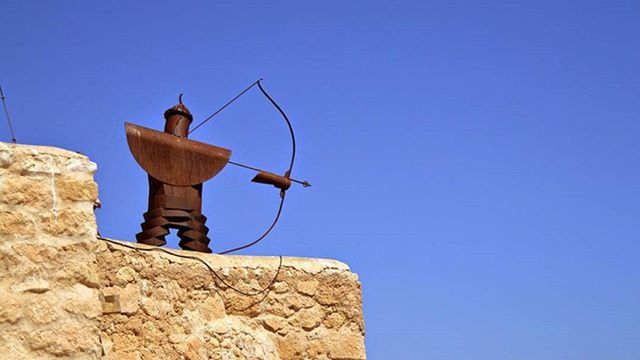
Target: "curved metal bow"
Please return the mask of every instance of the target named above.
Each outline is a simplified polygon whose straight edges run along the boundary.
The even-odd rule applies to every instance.
[[[296,143],[294,131],[291,122],[283,110],[267,92],[260,82],[264,79],[259,79],[249,86],[215,112],[192,129],[189,133],[194,131],[220,112],[244,94],[256,84],[261,92],[277,110],[281,115],[285,121],[289,130],[291,138],[292,148],[290,163],[288,168],[284,175],[279,175],[251,166],[231,161],[227,162],[231,164],[259,172],[252,180],[252,182],[267,184],[272,185],[280,190],[280,201],[277,212],[270,226],[255,240],[244,245],[220,252],[219,254],[226,254],[247,248],[256,244],[265,238],[276,225],[281,215],[287,190],[293,181],[307,187],[312,185],[308,182],[291,178],[293,167],[295,162],[296,150]]]

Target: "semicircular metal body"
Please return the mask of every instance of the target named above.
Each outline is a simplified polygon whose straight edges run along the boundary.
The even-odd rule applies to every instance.
[[[217,174],[225,167],[231,155],[231,150],[207,144],[129,123],[125,123],[125,127],[128,145],[133,156],[137,162],[150,176],[168,184],[179,186],[189,186],[203,183]]]

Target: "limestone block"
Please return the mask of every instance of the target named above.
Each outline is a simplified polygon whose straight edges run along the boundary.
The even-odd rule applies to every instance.
[[[68,312],[68,313],[80,315],[92,319],[96,318],[102,314],[102,304],[100,300],[98,289],[93,289],[83,284],[79,283],[69,288],[65,289],[64,288],[57,292],[58,299],[62,304],[62,308]]]
[[[306,295],[311,296],[315,295],[316,292],[319,284],[317,280],[309,280],[307,281],[301,281],[297,283],[297,289],[299,293]]]
[[[100,294],[100,298],[102,307],[102,314],[120,313],[120,295],[118,289],[113,287],[107,287],[103,288]]]
[[[82,176],[65,174],[61,174],[56,177],[55,183],[57,196],[62,200],[71,201],[88,201],[95,202],[98,197],[98,189],[97,185],[91,176]]]
[[[290,324],[297,328],[300,328],[306,331],[310,331],[320,325],[324,317],[322,309],[318,307],[312,307],[310,308],[302,309],[290,318]]]
[[[9,177],[0,182],[0,203],[11,205],[17,205],[28,206],[38,208],[52,208],[55,204],[53,184],[49,181],[43,181],[43,179],[37,177],[17,176],[15,177]]]
[[[283,294],[289,291],[289,285],[285,282],[275,282],[273,286],[273,291],[277,294]]]
[[[277,332],[282,329],[288,325],[286,319],[276,316],[266,315],[268,316],[263,317],[262,319],[262,323],[265,328],[266,329],[272,332]]]
[[[33,262],[38,263],[54,263],[57,261],[58,251],[57,247],[52,246],[44,244],[36,244],[24,243],[22,244],[16,244],[12,246],[12,251],[13,255],[17,255],[24,259],[25,258]]]
[[[333,360],[341,360],[364,359],[366,358],[364,346],[360,334],[353,333],[349,331],[332,331],[325,337],[322,340],[325,349],[328,349],[329,358]]]
[[[31,237],[35,235],[37,230],[34,220],[32,219],[30,215],[18,212],[10,211],[4,211],[0,210],[0,235],[4,235],[9,237],[24,236]]]
[[[13,293],[6,292],[4,291],[0,291],[0,304],[2,304],[0,307],[0,324],[7,322],[11,324],[15,324],[23,315],[24,304],[27,302],[22,297]]]
[[[133,282],[134,281],[139,277],[136,271],[130,267],[126,266],[125,266],[121,268],[116,272],[116,284],[120,286],[125,286],[129,283]]]
[[[59,211],[43,211],[40,216],[40,220],[42,224],[42,228],[44,232],[50,235],[65,236],[78,236],[87,235],[96,237],[95,218],[93,214],[86,211],[80,210],[63,209]]]
[[[143,297],[140,302],[141,307],[145,314],[149,316],[159,320],[163,318],[167,317],[172,310],[172,306],[170,302],[152,297]]]
[[[0,158],[5,167],[9,167],[14,173],[22,175],[52,175],[71,172],[84,173],[92,175],[96,172],[96,165],[85,156],[76,152],[53,147],[3,143],[0,149]]]
[[[78,358],[90,356],[95,358],[101,352],[101,348],[96,340],[98,339],[97,328],[81,326],[78,324],[68,323],[70,324],[51,325],[43,327],[36,327],[30,332],[26,334],[25,342],[29,345],[30,349],[36,351],[40,350],[46,353],[60,357]]]
[[[51,291],[50,293],[39,295],[25,296],[21,299],[28,304],[23,310],[25,318],[29,320],[36,325],[50,324],[60,318],[60,314],[56,304],[58,300],[56,296]]]
[[[7,144],[0,142],[0,168],[4,168],[9,166],[9,165],[13,163],[13,154],[11,150]]]
[[[198,306],[198,310],[203,318],[208,321],[214,320],[225,316],[225,305],[221,297],[215,293],[208,297]]]
[[[90,161],[84,156],[74,157],[67,159],[64,165],[64,169],[68,171],[79,173],[84,173],[92,175],[96,172],[97,168],[96,164]]]
[[[50,285],[48,280],[42,278],[29,276],[21,281],[11,286],[11,290],[14,292],[27,292],[41,294],[46,292],[50,290]]]
[[[338,328],[343,324],[346,319],[346,318],[342,313],[338,312],[334,312],[330,314],[324,319],[324,326],[327,328]]]
[[[126,314],[133,314],[138,311],[140,306],[141,296],[141,291],[140,287],[136,284],[127,284],[120,292],[120,312]]]
[[[277,346],[278,354],[281,359],[297,359],[302,358],[307,351],[309,347],[309,343],[306,338],[304,334],[296,331],[292,331],[285,336],[277,338]]]
[[[60,267],[53,273],[53,277],[60,283],[69,286],[74,285],[78,283],[91,288],[98,288],[100,284],[99,275],[97,272],[96,264],[89,259],[84,259],[81,256],[73,261],[67,261],[64,267]],[[70,254],[68,251],[59,256],[65,256],[71,258],[68,260],[71,260],[74,254]]]
[[[12,167],[13,170],[23,175],[52,175],[59,174],[62,170],[57,166],[55,157],[49,154],[43,154],[34,149],[29,152],[20,152],[15,154],[17,159],[13,162]]]

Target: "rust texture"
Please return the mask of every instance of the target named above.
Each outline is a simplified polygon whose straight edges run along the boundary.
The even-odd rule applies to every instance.
[[[277,188],[284,192],[284,191],[288,190],[292,183],[292,182],[289,178],[289,172],[286,173],[285,176],[282,176],[265,171],[259,171],[257,175],[250,181],[265,184],[272,185]]]
[[[136,161],[148,173],[149,187],[148,211],[144,215],[144,221],[141,225],[142,231],[135,236],[138,242],[150,245],[161,246],[166,244],[165,237],[172,229],[176,229],[180,247],[184,249],[210,253],[208,234],[209,230],[205,225],[207,218],[201,213],[202,201],[202,183],[216,175],[227,164],[231,154],[231,150],[187,139],[190,124],[193,120],[191,113],[181,102],[164,113],[165,121],[164,133],[129,123],[124,124],[129,147]]]

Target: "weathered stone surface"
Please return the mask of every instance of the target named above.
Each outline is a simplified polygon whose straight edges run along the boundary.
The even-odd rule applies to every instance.
[[[38,177],[17,176],[19,177],[9,177],[0,182],[0,202],[5,204],[14,205],[18,205],[33,206],[39,208],[52,208],[54,205],[54,189],[53,184],[49,181],[44,181]]]
[[[127,284],[124,289],[120,290],[120,312],[124,314],[133,314],[137,312],[140,306],[141,296],[141,291],[140,287],[136,284]]]
[[[99,337],[95,327],[85,327],[75,323],[70,323],[66,324],[62,323],[54,326],[42,327],[38,327],[26,335],[25,341],[32,350],[36,351],[40,350],[49,355],[53,355],[57,357],[79,358],[83,357],[90,358],[97,358],[100,352],[100,346],[95,340]]]
[[[0,168],[4,168],[10,166],[13,161],[13,153],[7,144],[0,142]]]
[[[0,273],[7,275],[0,278],[0,358],[21,359],[271,359],[365,359],[364,329],[359,279],[345,264],[331,260],[283,257],[281,268],[279,257],[222,256],[172,250],[175,254],[195,256],[209,264],[216,274],[212,274],[201,262],[155,251],[136,251],[114,243],[98,240],[93,206],[97,201],[97,187],[92,177],[97,167],[81,154],[59,149],[0,143]],[[145,245],[126,243],[130,246],[148,249]]]
[[[97,290],[90,288],[83,284],[79,283],[69,288],[67,288],[65,292],[57,296],[57,300],[62,304],[62,308],[68,312],[68,313],[80,315],[92,319],[97,317],[102,314],[101,308],[101,304]]]
[[[11,211],[4,211],[0,210],[0,234],[4,235],[8,237],[25,236],[30,237],[36,235],[36,225],[33,219],[27,214]]]
[[[97,255],[97,262],[100,268],[103,293],[118,297],[117,305],[102,303],[106,310],[100,318],[102,338],[108,340],[111,347],[109,352],[121,356],[138,356],[142,359],[157,357],[169,358],[260,359],[364,359],[364,328],[361,311],[360,286],[356,276],[343,264],[332,260],[284,258],[278,273],[278,257],[223,256],[171,250],[175,253],[198,257],[206,261],[222,280],[212,275],[204,265],[192,259],[186,259],[159,252],[135,251],[120,245],[108,243],[100,246]],[[135,287],[135,303],[141,307],[135,311],[125,309],[123,298],[126,287]],[[270,284],[277,272],[278,276],[268,293],[260,293],[262,289]],[[128,243],[127,245],[147,249],[146,245]],[[188,337],[192,345],[185,344]],[[145,343],[146,349],[139,349]]]
[[[125,286],[130,283],[138,279],[139,277],[136,271],[130,267],[126,266],[124,266],[117,271],[116,275],[116,279],[115,283],[120,286]]]
[[[302,281],[298,282],[297,287],[298,292],[305,295],[311,296],[315,295],[319,284],[317,280],[310,280],[306,281]]]
[[[74,236],[91,235],[95,236],[95,225],[91,226],[90,224],[95,224],[95,218],[93,214],[79,209],[64,209],[57,211],[43,212],[40,217],[42,228],[46,234],[61,236]]]
[[[82,177],[75,174],[71,175],[67,174],[58,175],[55,182],[57,195],[60,199],[68,201],[96,201],[98,197],[98,188],[92,177]]]
[[[97,316],[103,314],[98,291],[99,279],[95,260],[96,224],[92,208],[98,194],[94,191],[85,191],[84,187],[95,188],[92,178],[95,167],[85,156],[61,149],[0,143],[0,260],[0,283],[0,359],[47,359],[52,358],[95,359],[101,357],[101,350]],[[76,172],[66,168],[70,162],[75,164]]]
[[[203,319],[209,321],[225,317],[225,306],[224,302],[220,296],[216,294],[209,296],[200,303],[197,307]]]
[[[324,337],[322,341],[325,349],[328,349],[328,356],[330,359],[341,360],[348,360],[356,358],[355,354],[364,354],[364,346],[360,334],[347,331],[343,331],[339,332],[329,332],[326,337]]]
[[[46,292],[50,290],[50,286],[48,281],[46,279],[33,277],[27,277],[22,281],[18,283],[14,283],[10,288],[13,292],[25,292],[38,293],[38,294]]]
[[[343,324],[346,319],[345,315],[339,312],[333,312],[326,316],[324,320],[324,324],[326,328],[330,329],[334,328],[338,328]]]
[[[23,297],[24,300],[29,299],[29,306],[26,306],[23,311],[26,319],[37,325],[49,324],[59,319],[60,317],[60,312],[56,305],[57,297],[52,291],[51,293],[47,294],[33,296]]]
[[[262,323],[264,327],[268,330],[272,332],[277,332],[282,329],[288,325],[286,319],[276,316],[268,315],[261,318]]]
[[[15,324],[23,315],[24,300],[17,296],[7,293],[0,293],[0,302],[3,306],[0,306],[0,324],[7,322],[11,324]]]

